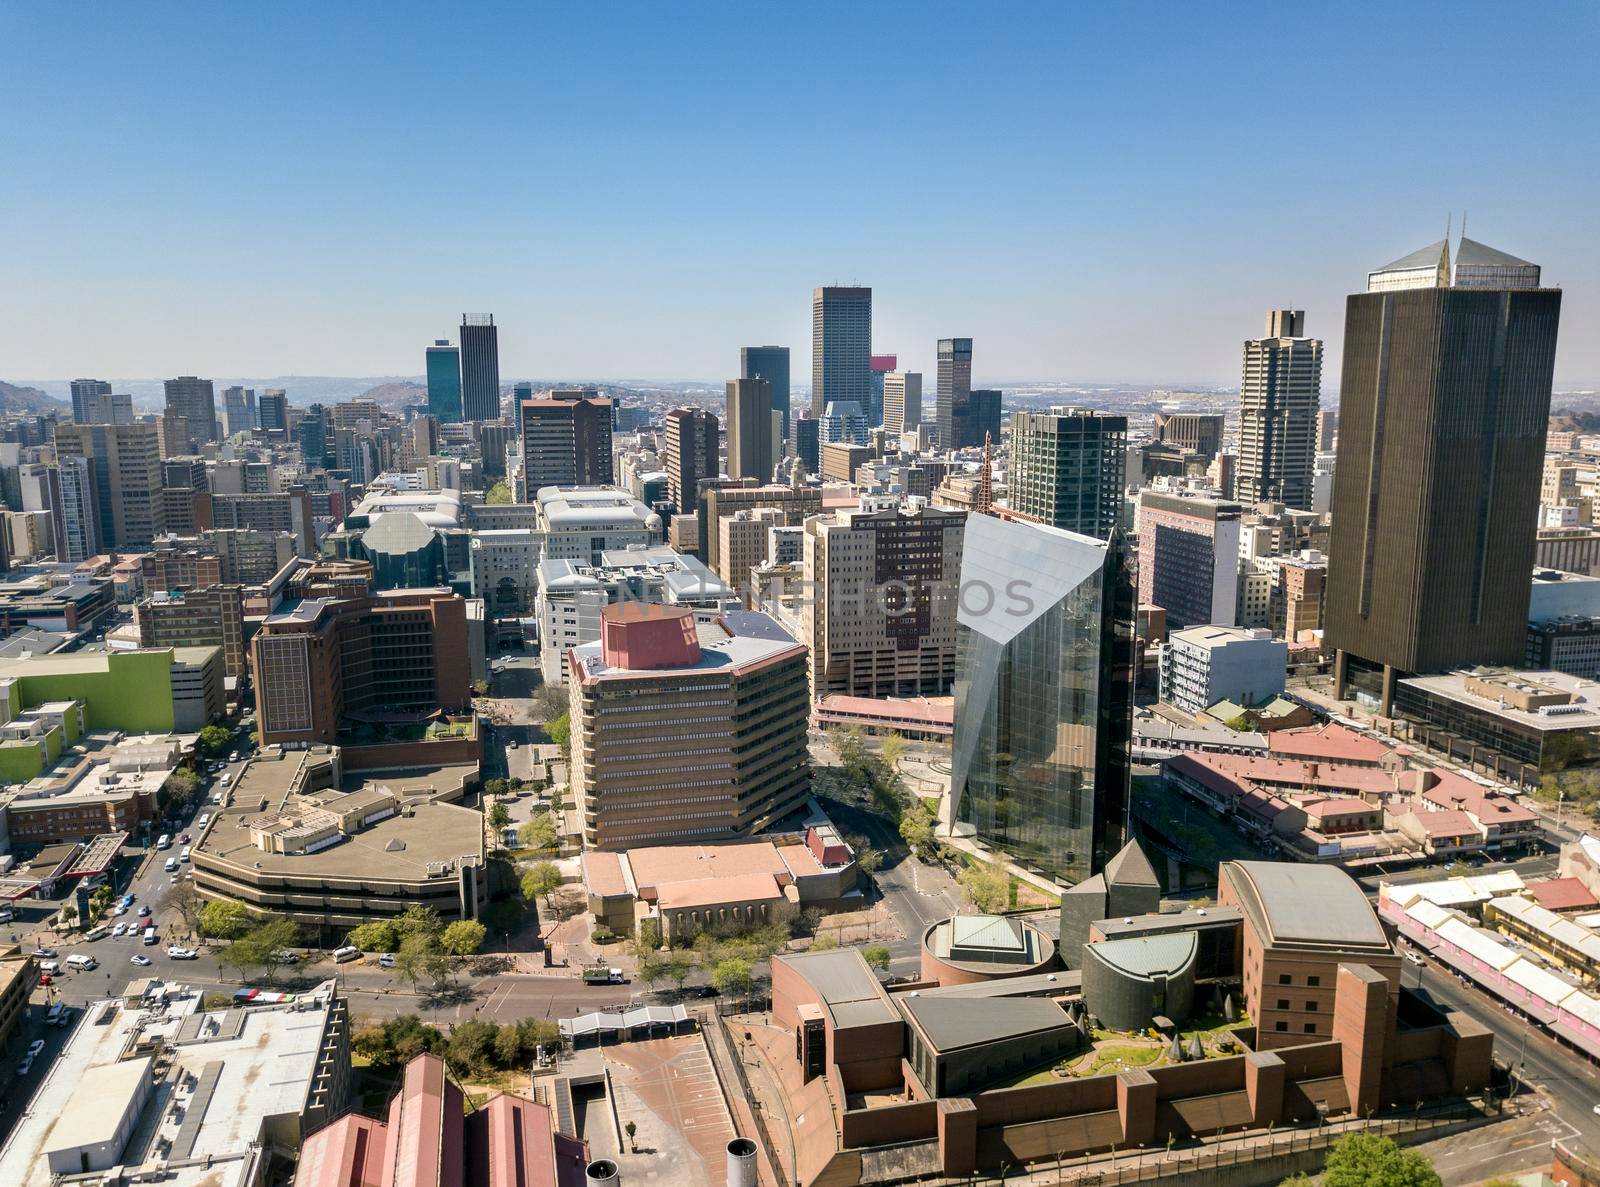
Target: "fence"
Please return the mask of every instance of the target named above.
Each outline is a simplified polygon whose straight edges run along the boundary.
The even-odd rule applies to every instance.
[[[753,1091],[744,1067],[738,1044],[721,1011],[713,1015],[741,1092],[748,1103],[755,1122],[758,1137],[761,1142],[769,1163],[776,1174],[782,1175],[784,1166],[794,1167],[794,1154],[791,1135],[791,1160],[787,1164],[778,1158],[776,1146],[769,1131],[765,1109],[759,1107],[759,1099]]]

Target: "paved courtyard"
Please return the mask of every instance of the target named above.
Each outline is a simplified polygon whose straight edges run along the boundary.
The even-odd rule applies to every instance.
[[[624,1149],[617,1157],[623,1183],[723,1187],[726,1183],[726,1146],[736,1135],[702,1036],[694,1035],[619,1044],[605,1048],[605,1059],[610,1068],[618,1118],[624,1127],[631,1120],[637,1125],[637,1155]]]

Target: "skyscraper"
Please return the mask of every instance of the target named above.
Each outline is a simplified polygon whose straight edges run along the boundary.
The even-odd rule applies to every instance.
[[[1038,525],[973,514],[966,521],[958,616],[952,787],[957,827],[1064,882],[1073,884],[1100,870],[1124,843],[1128,828],[1133,658],[1133,597],[1120,533],[1104,542]]]
[[[921,422],[922,378],[921,373],[892,371],[884,376],[882,423],[885,429],[896,436],[919,427]]]
[[[55,555],[58,562],[76,563],[98,554],[100,512],[93,459],[81,456],[61,456],[57,465],[48,471],[49,509],[51,513]]]
[[[491,314],[464,314],[459,335],[460,351],[462,419],[469,421],[495,420],[500,416],[499,370],[497,328]]]
[[[1058,408],[1046,413],[1017,412],[1012,417],[1012,460],[1009,482],[1009,506],[1016,512],[1038,522],[1098,539],[1107,539],[1119,522],[1123,501],[1127,422],[1124,416],[1102,414],[1084,410]]]
[[[216,414],[214,385],[211,380],[188,376],[165,380],[165,407],[175,415],[187,421],[189,433],[198,441],[216,441],[220,437]]]
[[[704,410],[684,407],[670,410],[665,417],[664,463],[668,477],[669,497],[679,514],[694,514],[698,481],[704,478],[716,478],[719,473],[719,424],[716,415]]]
[[[957,435],[963,447],[982,447],[990,438],[997,446],[1001,439],[1002,391],[995,389],[973,389],[969,395],[966,416],[957,418]]]
[[[97,533],[99,546],[110,550],[146,547],[166,529],[166,521],[158,433],[155,424],[127,425],[57,425],[56,448],[62,459],[83,458],[91,460],[99,520]]]
[[[460,351],[441,338],[425,351],[427,392],[429,412],[441,423],[456,423],[462,421],[462,380]],[[495,411],[498,416],[498,398]]]
[[[276,439],[283,439],[287,434],[289,422],[287,397],[284,389],[266,389],[260,397],[259,410],[259,428]]]
[[[741,378],[726,382],[727,472],[731,478],[753,478],[764,483],[772,481],[774,464],[771,409],[771,385],[763,378]]]
[[[872,290],[868,287],[820,287],[813,292],[813,321],[812,414],[820,417],[829,402],[853,402],[864,410],[869,403],[872,311]]]
[[[820,474],[820,418],[808,412],[804,412],[792,421],[791,432],[792,446],[795,457],[799,459],[808,474]]]
[[[1326,643],[1335,650],[1335,692],[1344,697],[1347,684],[1389,715],[1396,677],[1469,665],[1521,662],[1525,643],[1540,486],[1561,300],[1560,290],[1540,287],[1540,267],[1462,238],[1452,275],[1448,242],[1442,241],[1369,274],[1368,291],[1347,298],[1326,613]]]
[[[1281,502],[1293,509],[1308,510],[1312,507],[1323,348],[1321,340],[1304,337],[1304,311],[1275,309],[1267,314],[1265,337],[1245,341],[1240,406],[1240,437],[1236,485],[1237,497],[1244,502]]]
[[[254,390],[232,385],[224,390],[224,408],[225,430],[228,436],[250,432],[254,426],[255,395]]]
[[[611,443],[612,403],[607,399],[549,399],[524,400],[521,409],[524,478],[527,500],[532,502],[539,488],[552,485],[607,485],[614,482]]]
[[[972,338],[952,338],[939,340],[937,350],[937,380],[934,434],[937,447],[948,450],[960,448],[962,443],[956,433],[956,419],[964,415],[970,400],[972,367]]]
[[[884,425],[885,380],[888,374],[898,370],[898,359],[896,354],[871,355],[869,362],[870,372],[870,386],[868,402],[864,409],[869,428]]]
[[[788,347],[768,345],[741,348],[740,378],[763,378],[771,385],[771,408],[781,414],[783,439],[788,440],[790,434],[791,412],[791,385],[790,352]]]
[[[70,385],[73,422],[80,424],[96,423],[89,411],[97,398],[110,397],[112,389],[108,382],[96,379],[79,379],[71,381]]]

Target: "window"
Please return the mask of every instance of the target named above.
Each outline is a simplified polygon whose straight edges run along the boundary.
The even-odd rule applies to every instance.
[[[1319,1006],[1317,1002],[1308,1000],[1305,1004],[1305,1010],[1308,1012],[1318,1012]]]
[[[1310,987],[1320,987],[1320,975],[1309,975],[1306,980],[1307,986]]]
[[[1288,1021],[1280,1020],[1275,1023],[1275,1030],[1278,1032],[1286,1032],[1288,1029]]]
[[[1288,999],[1278,999],[1277,1004],[1277,1009],[1282,1010],[1286,1010],[1290,1008],[1290,1003]]]
[[[1304,1024],[1304,1032],[1307,1034],[1317,1034],[1317,1024],[1314,1022],[1308,1022]]]
[[[1292,984],[1292,977],[1288,974],[1279,974],[1278,984],[1282,985],[1288,985]]]

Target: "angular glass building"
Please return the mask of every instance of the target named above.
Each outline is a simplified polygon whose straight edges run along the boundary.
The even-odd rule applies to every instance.
[[[1101,870],[1125,843],[1128,825],[1133,665],[1133,591],[1120,532],[1105,542],[1046,526],[971,515],[965,529],[957,644],[953,783],[956,827],[1064,883],[1073,884]]]

